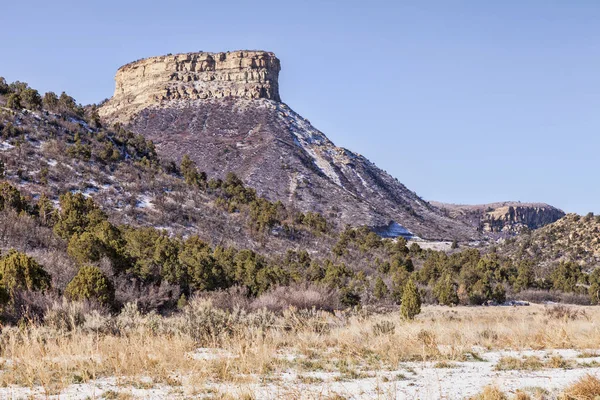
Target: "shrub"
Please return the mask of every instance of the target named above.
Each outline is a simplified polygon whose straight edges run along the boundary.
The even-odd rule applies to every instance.
[[[51,282],[50,275],[32,258],[23,253],[11,249],[8,254],[0,259],[0,271],[1,277],[0,281],[3,287],[13,296],[16,290],[42,291],[50,288]]]
[[[200,298],[193,298],[183,310],[180,329],[194,340],[202,344],[213,345],[217,344],[226,337],[234,333],[235,328],[237,328],[243,315],[238,311],[229,312],[213,307],[211,302]]]
[[[421,312],[421,298],[417,288],[413,280],[409,279],[404,289],[401,302],[401,312],[402,316],[406,319],[412,319]]]
[[[382,322],[375,323],[372,328],[373,333],[375,336],[388,335],[393,335],[395,332],[395,325],[393,322],[389,321],[380,321]]]
[[[338,301],[336,292],[325,287],[321,286],[304,284],[306,285],[286,286],[279,286],[264,293],[251,303],[251,309],[258,309],[265,308],[274,312],[279,312],[293,307],[300,310],[305,309],[312,309],[332,311],[338,308]]]
[[[60,301],[54,300],[47,308],[44,315],[44,324],[50,328],[60,331],[71,331],[86,325],[90,326],[94,325],[98,328],[98,322],[91,320],[106,319],[106,310],[92,308],[93,304],[85,302],[71,302],[64,298]],[[99,329],[93,329],[97,331]]]
[[[359,305],[361,300],[361,296],[351,289],[346,287],[345,287],[340,290],[339,299],[341,304],[347,307],[354,307]]]
[[[95,300],[104,305],[111,304],[114,298],[114,288],[108,277],[98,268],[94,266],[84,266],[78,270],[77,274],[66,287],[65,294],[71,299],[76,301]]]

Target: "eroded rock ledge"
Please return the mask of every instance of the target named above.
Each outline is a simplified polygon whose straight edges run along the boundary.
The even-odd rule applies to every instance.
[[[460,205],[430,202],[435,206],[445,211],[446,214],[452,218],[465,222],[477,228],[479,231],[502,236],[511,235],[519,233],[525,228],[532,229],[537,229],[554,222],[565,216],[563,211],[547,204],[540,203],[503,202],[478,205]]]
[[[99,109],[100,115],[115,122],[128,122],[133,115],[147,107],[167,101],[208,99],[229,97],[249,99],[257,99],[262,98],[279,101],[278,75],[280,70],[280,61],[273,53],[262,51],[232,51],[234,52],[211,53],[203,52],[161,56],[144,59],[125,65],[118,70],[115,78],[116,84],[114,96]]]

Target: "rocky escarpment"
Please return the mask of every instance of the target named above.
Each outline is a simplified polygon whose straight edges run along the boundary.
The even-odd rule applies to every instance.
[[[232,52],[212,53],[205,52],[170,55],[148,58],[125,65],[118,70],[115,78],[116,84],[114,95],[100,110],[100,115],[123,123],[128,122],[129,118],[150,105],[176,100],[216,99],[229,97],[247,99],[257,99],[261,98],[279,101],[278,74],[280,70],[280,63],[273,53],[261,51],[236,51]]]
[[[160,155],[178,162],[187,153],[201,170],[214,177],[224,177],[227,172],[234,172],[262,195],[274,201],[278,200],[301,211],[318,211],[340,226],[347,224],[373,226],[383,236],[419,236],[424,238],[469,240],[481,236],[474,227],[449,217],[408,189],[397,180],[359,154],[334,145],[325,135],[280,100],[278,89],[279,60],[271,53],[260,51],[239,51],[227,53],[194,53],[151,58],[126,65],[117,71],[115,96],[100,108],[99,112],[106,122],[122,122],[135,132],[153,140]]]
[[[565,216],[563,211],[547,204],[541,203],[504,202],[479,205],[458,205],[433,202],[433,204],[445,211],[448,216],[465,222],[475,227],[480,231],[493,234],[497,236],[513,235],[522,232],[524,228],[533,229],[537,229],[554,222]]]

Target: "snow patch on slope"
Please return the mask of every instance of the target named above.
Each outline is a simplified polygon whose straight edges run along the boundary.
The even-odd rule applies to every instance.
[[[329,178],[338,186],[343,187],[340,178],[336,172],[332,162],[325,155],[331,157],[333,144],[319,131],[312,126],[309,122],[284,105],[278,105],[277,107],[280,114],[286,121],[290,128],[290,131],[295,135],[294,140],[295,144],[302,148],[313,160],[314,164]]]
[[[407,238],[412,238],[414,237],[413,233],[401,225],[394,221],[391,221],[387,226],[377,227],[373,229],[375,233],[382,237],[387,238],[395,238],[401,236]]]

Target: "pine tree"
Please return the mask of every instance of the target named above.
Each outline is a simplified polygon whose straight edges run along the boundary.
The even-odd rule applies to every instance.
[[[403,318],[412,320],[417,315],[421,312],[421,298],[417,288],[414,282],[411,277],[407,283],[404,289],[402,297],[401,306],[401,313]]]

